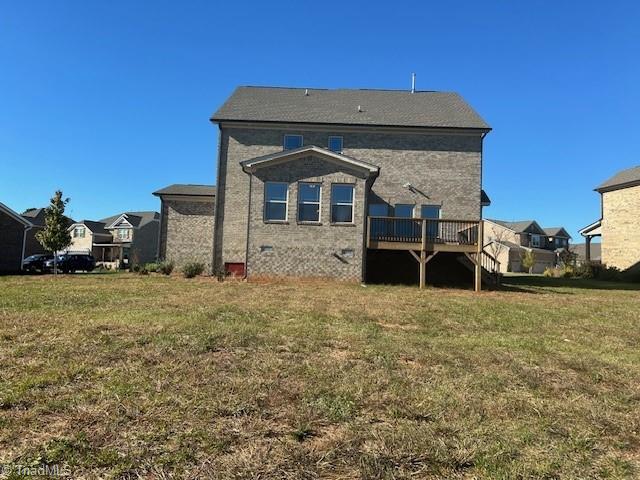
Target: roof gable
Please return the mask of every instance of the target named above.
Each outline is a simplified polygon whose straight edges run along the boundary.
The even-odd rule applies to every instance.
[[[317,146],[305,146],[295,149],[282,151],[240,162],[244,171],[249,173],[264,167],[312,156],[318,157],[337,164],[345,165],[358,170],[367,172],[370,176],[379,172],[379,167]]]
[[[513,221],[506,221],[491,219],[486,219],[489,221],[496,224],[504,227],[516,233],[536,233],[541,235],[545,235],[544,231],[535,220]]]
[[[211,118],[213,122],[238,121],[347,125],[476,129],[487,131],[491,128],[457,93],[446,92],[393,90],[341,89],[316,89],[240,86],[233,93]]]
[[[22,224],[26,227],[32,227],[33,225],[31,222],[4,204],[0,202],[0,210],[18,222]]]
[[[547,236],[554,237],[559,237],[571,239],[572,238],[568,232],[563,228],[565,227],[545,227],[544,230]]]

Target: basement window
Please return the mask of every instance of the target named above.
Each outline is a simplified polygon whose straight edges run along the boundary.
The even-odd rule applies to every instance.
[[[260,252],[263,253],[268,253],[273,252],[273,246],[269,245],[264,245],[260,246]]]
[[[352,249],[342,249],[341,252],[341,256],[344,258],[353,258],[354,256],[354,250]]]

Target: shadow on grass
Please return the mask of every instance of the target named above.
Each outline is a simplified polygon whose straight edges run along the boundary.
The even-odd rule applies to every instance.
[[[640,283],[631,283],[608,281],[604,281],[592,279],[558,278],[553,278],[534,275],[516,275],[512,276],[505,276],[502,280],[502,290],[534,293],[525,287],[555,287],[579,289],[606,290],[621,290],[640,291]],[[567,292],[555,292],[561,294]]]

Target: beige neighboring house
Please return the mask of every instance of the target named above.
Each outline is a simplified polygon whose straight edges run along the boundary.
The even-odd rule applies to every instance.
[[[625,270],[640,264],[640,165],[632,168],[619,172],[595,189],[601,196],[601,219],[582,229],[579,233],[586,239],[585,258],[588,260],[592,259],[591,250],[591,242],[594,237],[601,236],[601,262],[608,266]]]
[[[543,228],[534,220],[516,221],[512,222],[490,219],[485,219],[484,224],[484,243],[485,251],[494,256],[500,264],[500,273],[525,271],[522,265],[522,258],[527,251],[532,251],[535,256],[535,264],[531,273],[543,273],[546,268],[554,268],[559,262],[558,256],[561,251],[569,248],[569,242],[571,238],[567,231],[562,227]]]
[[[132,263],[138,264],[151,262],[156,260],[158,255],[158,246],[160,215],[156,212],[144,211],[146,212],[126,212],[108,217],[99,221],[84,220],[73,223],[69,228],[72,238],[72,243],[66,251],[77,253],[92,253],[98,263],[114,266],[126,266]]]

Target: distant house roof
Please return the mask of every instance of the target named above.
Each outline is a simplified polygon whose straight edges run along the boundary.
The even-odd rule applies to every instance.
[[[554,251],[550,250],[533,247],[528,247],[517,244],[509,241],[501,240],[492,240],[497,243],[502,245],[508,248],[519,252],[532,251],[539,256],[549,256],[554,255]]]
[[[45,226],[45,214],[46,208],[33,208],[22,213],[22,217],[23,217],[30,221],[34,226],[41,227]],[[74,220],[70,218],[65,216],[68,225],[74,224]]]
[[[227,100],[214,114],[210,119],[215,122],[232,121],[267,122],[372,126],[451,128],[490,130],[490,126],[471,108],[459,94],[446,92],[391,90],[345,89],[314,89],[242,86],[237,88]]]
[[[590,259],[593,261],[601,261],[601,243],[592,242],[590,245]],[[586,243],[576,244],[570,246],[570,251],[576,254],[580,260],[586,260]]]
[[[125,212],[108,217],[100,220],[100,222],[105,224],[105,228],[111,227],[113,223],[121,217],[123,217],[134,227],[141,227],[152,221],[159,221],[160,217],[159,212],[149,211],[143,211],[137,212]]]
[[[547,228],[543,228],[543,229],[548,236],[557,237],[570,238],[568,239],[572,238],[568,232],[563,228],[565,227],[545,227]]]
[[[153,192],[153,195],[157,196],[168,195],[191,196],[216,196],[216,187],[212,185],[181,184],[173,184]]]
[[[545,234],[545,232],[539,225],[535,220],[513,221],[504,221],[492,219],[488,219],[486,220],[502,226],[511,230],[517,233],[522,233],[526,231],[530,226],[534,225],[536,231],[537,231],[541,234]]]
[[[19,214],[4,204],[0,202],[0,210],[12,218],[22,224],[26,227],[30,227],[34,225],[30,221]]]
[[[111,235],[105,228],[105,222],[100,222],[89,220],[80,220],[70,225],[69,230],[70,230],[76,226],[84,225],[85,227],[89,229],[92,233],[102,235]]]
[[[305,146],[296,149],[281,151],[240,162],[240,164],[245,171],[249,171],[258,168],[271,164],[294,160],[312,155],[318,156],[335,163],[346,165],[359,170],[363,170],[371,174],[377,174],[379,171],[379,167],[366,162],[361,161],[345,155],[338,153],[316,146]]]
[[[615,190],[640,185],[640,166],[636,166],[619,172],[598,186],[595,190],[602,193],[603,192]]]

